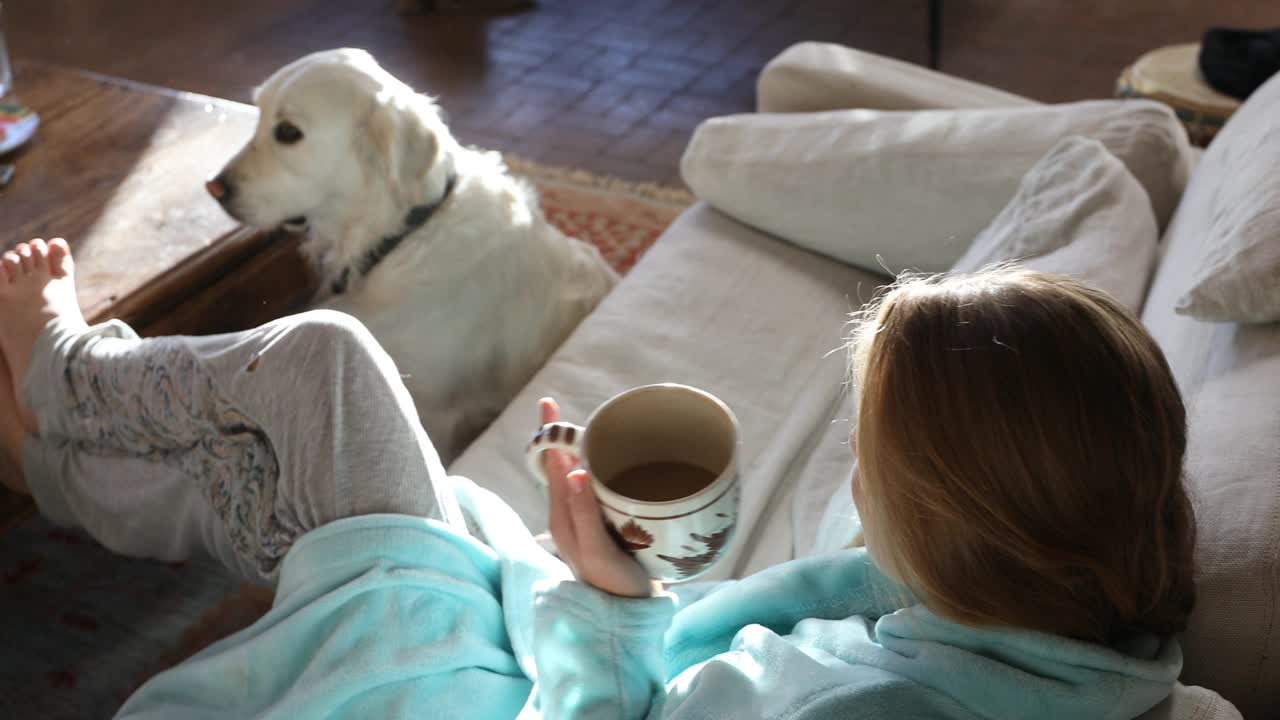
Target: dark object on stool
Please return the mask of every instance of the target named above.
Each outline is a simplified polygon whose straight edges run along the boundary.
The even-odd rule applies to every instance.
[[[537,4],[532,0],[397,0],[397,12],[404,14],[429,13],[467,14],[485,14],[513,12],[532,8]]]
[[[929,22],[929,68],[937,70],[940,66],[942,46],[942,16],[943,12],[942,0],[929,0],[928,8]]]
[[[1207,31],[1204,35],[1199,58],[1199,67],[1207,82],[1221,92],[1244,100],[1254,91],[1280,70],[1280,29],[1267,31],[1254,31],[1214,28]]]

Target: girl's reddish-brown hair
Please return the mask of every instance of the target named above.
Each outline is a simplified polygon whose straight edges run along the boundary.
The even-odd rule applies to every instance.
[[[1182,477],[1186,436],[1184,404],[1161,350],[1131,314],[1103,292],[1068,278],[1005,266],[966,276],[902,280],[877,300],[854,327],[853,360],[860,401],[855,435],[869,546],[929,609],[963,623],[1020,627],[1105,643],[1140,632],[1167,633],[1184,629],[1194,602],[1193,554],[1196,524]]]

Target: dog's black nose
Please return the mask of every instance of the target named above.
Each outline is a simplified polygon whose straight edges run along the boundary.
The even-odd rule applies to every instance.
[[[206,183],[206,189],[212,197],[224,205],[228,203],[233,195],[233,187],[224,174],[220,174]]]

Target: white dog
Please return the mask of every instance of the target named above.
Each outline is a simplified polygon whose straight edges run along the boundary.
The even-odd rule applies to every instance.
[[[563,235],[546,221],[529,186],[508,174],[499,154],[461,147],[445,125],[437,105],[382,69],[366,51],[343,49],[310,54],[277,71],[254,93],[261,115],[253,138],[207,186],[230,215],[247,224],[263,228],[306,223],[312,232],[302,248],[321,273],[323,288],[317,304],[359,317],[389,352],[405,379],[427,430],[445,462],[451,461],[500,411],[618,279],[592,246]]]

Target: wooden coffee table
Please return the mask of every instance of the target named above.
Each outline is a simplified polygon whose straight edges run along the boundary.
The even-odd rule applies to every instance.
[[[15,179],[0,191],[0,244],[7,246],[29,238],[66,237],[76,257],[79,299],[90,322],[120,317],[144,334],[202,334],[246,328],[297,309],[314,287],[296,251],[299,237],[240,228],[205,192],[203,182],[236,152],[253,133],[257,110],[244,104],[149,86],[43,63],[19,61],[15,66],[16,86],[22,101],[41,115],[41,129],[27,146],[4,159],[17,165]],[[0,520],[14,515],[15,497],[0,490]]]

